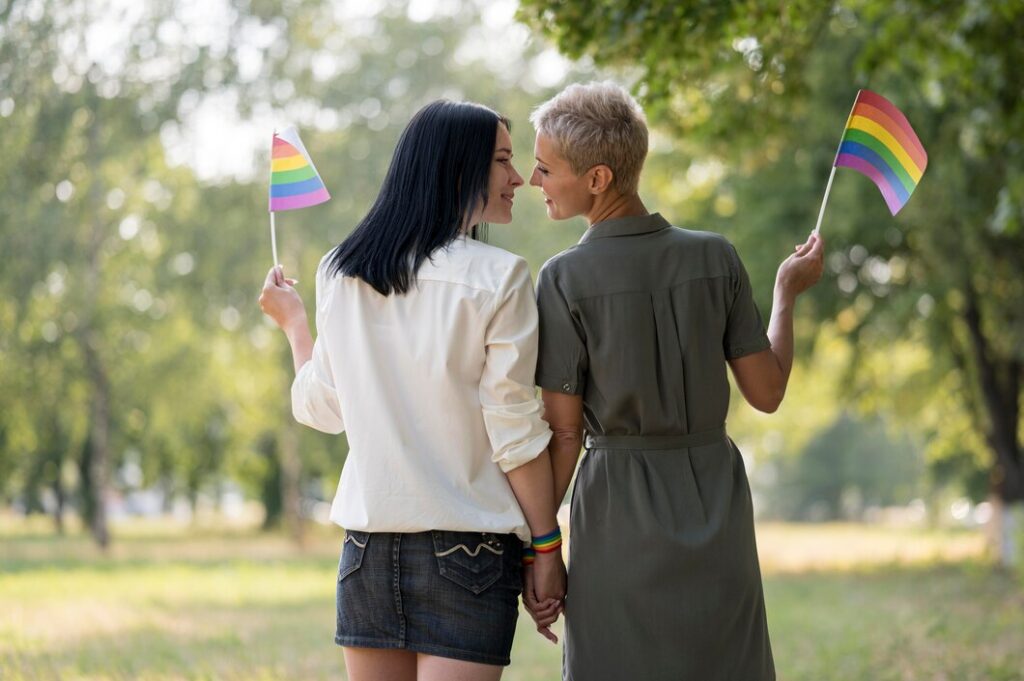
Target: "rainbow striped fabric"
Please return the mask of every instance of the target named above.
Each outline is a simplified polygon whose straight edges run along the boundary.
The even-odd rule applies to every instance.
[[[270,212],[289,210],[313,206],[329,200],[330,196],[300,138],[294,126],[290,126],[283,131],[273,135],[269,207]]]
[[[884,97],[868,90],[860,90],[847,123],[833,166],[851,168],[869,177],[881,192],[893,216],[906,204],[921,178],[928,162],[927,155],[917,136],[904,115]]]

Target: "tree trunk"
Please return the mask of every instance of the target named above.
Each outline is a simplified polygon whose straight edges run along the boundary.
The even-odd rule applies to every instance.
[[[66,494],[63,483],[61,467],[58,465],[58,471],[52,485],[55,498],[55,504],[53,512],[54,527],[56,534],[63,536],[65,533],[64,516],[64,509],[66,502]]]
[[[1003,564],[1011,565],[1020,560],[1020,552],[1014,549],[1015,541],[1007,532],[1013,533],[1015,525],[1012,519],[1016,517],[1018,508],[1024,503],[1024,468],[1021,461],[1021,446],[1018,440],[1021,376],[1024,370],[1020,361],[1014,358],[1006,359],[995,357],[984,334],[977,292],[970,283],[965,287],[966,301],[963,317],[968,329],[987,421],[986,441],[993,453],[991,481],[993,491],[1001,501],[1004,518],[1000,553]]]
[[[89,456],[88,465],[83,467],[83,483],[88,486],[93,502],[92,512],[89,518],[89,526],[94,539],[101,548],[106,549],[109,543],[106,500],[109,477],[110,386],[108,373],[101,356],[102,335],[96,329],[96,306],[100,291],[101,254],[104,237],[104,225],[101,219],[103,202],[101,185],[98,178],[92,178],[88,201],[93,218],[90,232],[87,236],[86,246],[89,259],[84,275],[82,291],[84,297],[83,322],[77,337],[86,365],[86,372],[90,386],[90,419],[88,440]],[[99,158],[97,151],[100,124],[97,120],[89,131],[89,158]]]
[[[87,465],[83,469],[83,483],[88,487],[92,501],[92,508],[88,518],[91,533],[97,545],[105,550],[109,544],[109,536],[106,499],[107,495],[109,476],[109,385],[108,378],[97,352],[89,338],[83,342],[91,389],[90,428],[87,446],[89,453]]]
[[[298,450],[298,436],[294,422],[283,425],[279,447],[283,509],[283,519],[289,535],[297,545],[303,546],[305,542],[305,530],[302,512],[301,479],[301,461]]]

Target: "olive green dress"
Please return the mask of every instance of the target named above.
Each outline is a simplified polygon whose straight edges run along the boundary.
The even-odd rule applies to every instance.
[[[775,678],[755,542],[750,491],[741,455],[724,428],[729,398],[726,361],[769,348],[761,317],[753,302],[748,277],[734,248],[720,235],[679,229],[657,215],[613,219],[592,226],[577,245],[547,261],[539,276],[540,346],[536,383],[548,390],[583,395],[587,442],[572,496],[563,678],[573,681],[761,681]]]

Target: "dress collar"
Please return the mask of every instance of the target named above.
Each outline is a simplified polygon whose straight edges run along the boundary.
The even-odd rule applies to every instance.
[[[654,232],[669,227],[670,223],[663,218],[659,213],[653,213],[648,215],[623,217],[606,220],[589,227],[580,240],[580,244],[600,238],[624,236],[634,236]]]

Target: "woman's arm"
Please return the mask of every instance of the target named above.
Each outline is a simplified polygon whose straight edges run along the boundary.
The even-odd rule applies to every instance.
[[[784,397],[793,362],[793,310],[798,296],[816,283],[822,275],[824,243],[820,236],[814,234],[780,265],[775,282],[772,313],[767,331],[771,348],[728,361],[741,393],[750,405],[759,410],[768,413],[776,411]]]
[[[293,287],[296,281],[284,277],[279,265],[269,271],[259,300],[261,308],[284,330],[292,352],[295,377],[291,389],[292,414],[298,422],[326,433],[337,434],[344,431],[344,422],[338,395],[335,389],[327,349],[314,341],[310,333],[305,307],[299,294]]]
[[[526,464],[506,472],[507,477],[533,536],[540,537],[558,528],[556,515],[557,505],[552,494],[552,473],[549,455],[547,449]],[[560,550],[546,553],[537,552],[533,565],[530,583],[533,593],[526,594],[529,601],[542,603],[548,606],[560,604],[565,595],[566,573]]]
[[[571,481],[583,444],[583,406],[582,397],[544,389],[542,395],[544,406],[544,419],[548,422],[553,434],[548,446],[553,475],[555,505],[561,504]]]
[[[293,287],[298,281],[284,277],[282,267],[278,265],[269,270],[259,300],[262,311],[273,319],[285,333],[292,351],[294,368],[296,372],[312,358],[313,342],[309,329],[306,311],[301,297]]]

